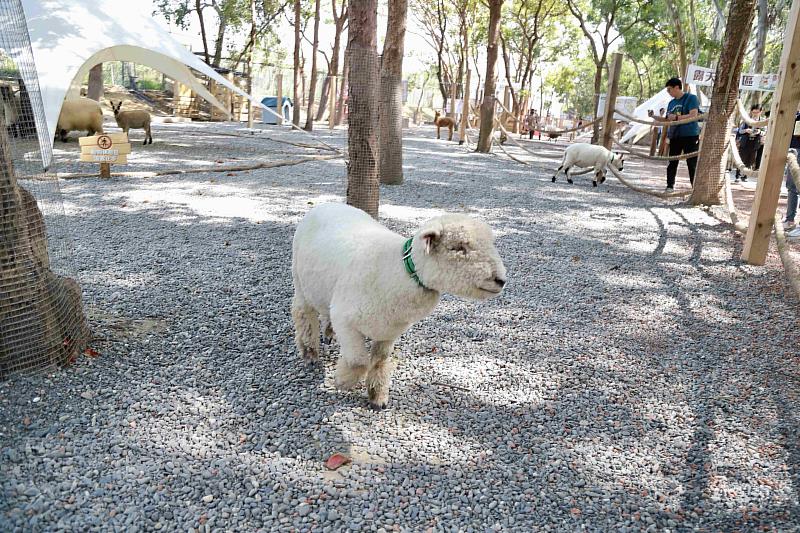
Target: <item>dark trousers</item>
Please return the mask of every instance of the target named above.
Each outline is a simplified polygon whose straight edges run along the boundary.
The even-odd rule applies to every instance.
[[[530,129],[529,132],[529,139],[532,139],[534,134],[534,129]]]
[[[686,153],[692,153],[698,151],[699,141],[699,136],[693,136],[689,137],[680,137],[669,139],[669,156],[674,156]],[[667,187],[674,187],[679,160],[674,160],[669,162],[667,169]],[[696,156],[686,160],[691,185],[693,183],[697,161]]]

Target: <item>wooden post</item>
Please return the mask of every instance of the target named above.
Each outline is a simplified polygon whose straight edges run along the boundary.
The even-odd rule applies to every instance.
[[[794,0],[788,19],[779,73],[780,79],[773,98],[770,117],[771,121],[767,131],[763,159],[761,165],[745,243],[742,258],[750,264],[763,265],[766,258],[771,233],[783,178],[787,155],[795,122],[795,115],[800,97],[800,0]]]
[[[654,156],[656,152],[658,143],[658,133],[660,130],[659,126],[654,127],[650,126],[651,139],[649,153],[650,156]]]
[[[459,144],[463,144],[465,142],[466,132],[470,110],[470,95],[471,73],[470,69],[466,69],[466,74],[465,85],[463,93],[462,112],[459,133]]]
[[[110,163],[100,163],[100,177],[104,179],[108,179],[111,178],[111,172],[110,167],[111,167]]]
[[[608,149],[612,148],[613,133],[615,128],[614,112],[616,100],[618,92],[619,79],[622,63],[622,55],[619,53],[612,54],[610,76],[608,85],[603,118],[602,145]]]
[[[504,109],[500,116],[501,123],[504,127],[508,128],[508,120],[511,115],[511,111],[506,111],[511,109],[511,90],[510,86],[505,86],[504,88],[503,103]]]
[[[279,116],[276,121],[277,126],[281,126],[283,123],[283,107],[282,103],[283,97],[283,73],[278,73],[276,77],[277,81],[277,90],[276,111]]]
[[[329,83],[329,96],[328,100],[329,114],[329,129],[333,130],[335,126],[336,103],[337,91],[337,76],[330,76]]]

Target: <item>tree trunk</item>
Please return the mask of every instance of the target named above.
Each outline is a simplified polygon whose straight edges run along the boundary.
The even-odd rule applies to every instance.
[[[403,112],[402,91],[402,71],[408,0],[389,0],[386,34],[381,64],[381,101],[379,117],[380,164],[379,173],[381,183],[397,185],[403,183],[402,156],[402,116]]]
[[[103,96],[104,89],[103,84],[103,66],[102,63],[92,67],[89,73],[87,95],[88,98],[99,102],[101,97]]]
[[[295,127],[300,127],[300,122],[301,91],[300,84],[300,62],[301,44],[300,35],[301,17],[301,0],[294,0],[294,53],[293,76],[293,109],[292,122]]]
[[[321,94],[319,104],[315,115],[314,120],[321,121],[328,106],[329,90],[331,79],[331,75],[329,75],[324,78],[321,90]],[[330,72],[330,68],[327,70]]]
[[[312,58],[311,75],[309,87],[308,107],[306,123],[304,129],[311,132],[313,128],[313,105],[315,100],[315,96],[318,73],[317,72],[317,56],[319,40],[320,6],[320,0],[315,0],[315,9],[314,28],[312,50]]]
[[[757,28],[755,48],[753,53],[752,66],[751,72],[755,73],[762,73],[766,47],[767,33],[769,28],[768,9],[768,0],[757,0]],[[753,103],[761,103],[762,91],[753,91]]]
[[[338,94],[338,101],[336,111],[336,116],[335,125],[339,125],[342,123],[344,115],[344,110],[346,103],[349,84],[350,60],[350,54],[348,49],[346,46],[344,53],[344,57],[342,73],[343,73]]]
[[[340,81],[339,92],[338,90],[339,98],[336,107],[334,125],[339,125],[341,122],[341,107],[343,88],[346,87],[346,80],[339,77],[340,73],[339,70],[340,56],[341,38],[348,15],[347,6],[347,2],[343,1],[341,8],[342,10],[340,16],[336,11],[336,1],[332,0],[332,9],[334,20],[334,40],[331,58],[330,69],[329,75],[337,77],[335,81]],[[348,65],[344,65],[343,71],[346,72]]]
[[[491,150],[492,134],[494,127],[495,97],[495,68],[498,55],[498,44],[501,12],[503,0],[489,0],[490,17],[488,31],[487,59],[483,101],[480,112],[481,120],[477,151],[487,153]]]
[[[363,210],[375,218],[378,216],[379,196],[378,169],[379,148],[377,140],[376,123],[378,118],[377,101],[378,58],[376,46],[377,36],[377,0],[359,0],[350,5],[350,25],[348,39],[348,46],[350,57],[348,101],[348,149],[350,159],[348,165],[347,203]]]
[[[666,2],[674,23],[676,35],[675,43],[678,49],[678,56],[680,63],[680,71],[678,77],[683,78],[686,74],[688,67],[688,62],[686,50],[686,42],[682,24],[680,14],[673,0],[666,0]]]
[[[726,153],[730,139],[730,119],[736,107],[741,70],[751,26],[754,17],[756,0],[732,0],[730,7],[723,45],[716,70],[715,81],[711,98],[711,105],[705,122],[702,147],[698,161],[693,192],[689,202],[695,205],[718,205],[722,202],[721,193],[725,177]]]
[[[250,38],[251,44],[248,50],[247,63],[247,70],[248,74],[247,85],[247,91],[248,95],[252,95],[253,87],[253,52],[255,47],[256,27],[256,13],[255,0],[250,0],[251,27],[250,34]],[[248,128],[253,128],[253,119],[254,107],[251,99],[247,98],[248,120]]]
[[[224,35],[226,30],[227,24],[225,18],[221,14],[220,21],[217,36],[215,43],[215,51],[213,59],[212,66],[219,67],[221,62],[224,40]]]
[[[201,0],[195,0],[195,9],[197,13],[199,21],[200,28],[203,47],[204,56],[204,60],[206,64],[210,64],[210,57],[204,19],[203,12],[203,8],[201,4]]]

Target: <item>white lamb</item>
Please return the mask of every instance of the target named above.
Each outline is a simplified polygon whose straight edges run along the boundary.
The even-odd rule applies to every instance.
[[[552,178],[552,182],[555,182],[559,172],[563,169],[567,178],[567,182],[571,184],[573,183],[570,172],[574,167],[586,168],[594,167],[594,179],[592,183],[595,188],[606,180],[607,165],[614,165],[619,171],[623,170],[624,160],[624,156],[610,151],[603,146],[584,143],[576,143],[569,146],[565,151],[562,163]]]
[[[387,229],[363,211],[344,204],[326,204],[313,208],[299,223],[293,239],[292,275],[295,291],[292,306],[296,342],[300,355],[314,361],[319,357],[320,316],[324,322],[326,339],[335,334],[341,348],[335,376],[336,387],[351,390],[365,376],[370,407],[378,409],[387,406],[392,368],[390,359],[396,339],[412,325],[431,313],[443,292],[474,299],[487,299],[500,294],[506,281],[506,269],[494,245],[494,238],[489,225],[464,215],[445,215],[428,220],[410,240]],[[364,338],[371,339],[371,351],[367,352]]]

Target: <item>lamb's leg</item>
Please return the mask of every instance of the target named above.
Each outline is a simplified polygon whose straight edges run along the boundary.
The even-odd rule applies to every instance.
[[[366,374],[369,368],[369,358],[365,346],[365,337],[353,328],[346,326],[334,326],[340,347],[340,353],[335,372],[335,383],[337,388],[341,390],[352,390]]]
[[[292,301],[292,316],[295,328],[295,340],[298,352],[301,356],[313,362],[319,359],[319,316],[315,309],[311,306],[295,288],[295,294]]]
[[[146,132],[147,134],[147,139],[149,140],[149,144],[152,144],[153,142],[151,130],[151,127],[148,123]]]
[[[440,139],[440,126],[437,125],[437,140]]]
[[[454,128],[452,127],[454,126],[450,126],[449,129],[449,136],[448,140],[451,141],[452,141]]]
[[[326,344],[330,344],[333,339],[335,334],[331,324],[330,317],[324,313],[320,313],[321,323],[321,329],[323,332],[323,342]]]
[[[393,370],[393,364],[391,358],[394,346],[394,341],[373,341],[371,349],[370,363],[370,367],[366,377],[366,385],[370,407],[374,409],[382,409],[387,406],[391,381],[391,374]]]
[[[570,173],[572,167],[568,167],[565,171],[566,178],[568,183],[571,184],[573,184],[574,183]]]
[[[553,176],[552,178],[552,182],[555,183],[559,172],[561,172],[564,167],[563,163],[562,165],[559,166],[556,172]]]
[[[602,173],[602,171],[596,171],[595,174],[595,178],[592,183],[594,188],[598,186],[598,180],[599,180]]]

